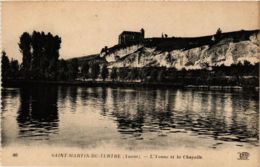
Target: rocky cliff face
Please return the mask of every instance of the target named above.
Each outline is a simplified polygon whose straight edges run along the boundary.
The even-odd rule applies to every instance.
[[[229,67],[232,63],[236,64],[239,62],[249,61],[253,64],[260,61],[260,31],[255,31],[248,34],[246,38],[242,38],[244,31],[240,32],[240,34],[236,33],[236,37],[232,37],[232,35],[227,35],[215,42],[213,37],[207,44],[204,43],[195,47],[184,48],[178,49],[169,49],[161,50],[157,48],[156,44],[152,46],[147,45],[147,43],[123,47],[115,51],[105,54],[101,54],[101,57],[105,58],[108,63],[109,67],[134,67],[157,66],[174,67],[178,69],[201,69],[206,67],[224,65]],[[242,35],[240,40],[239,35]]]

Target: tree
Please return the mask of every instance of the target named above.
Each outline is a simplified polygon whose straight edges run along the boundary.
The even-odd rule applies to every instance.
[[[118,76],[121,80],[125,80],[127,77],[128,73],[128,69],[124,68],[119,68],[118,72]]]
[[[12,59],[10,63],[10,77],[13,79],[17,79],[19,72],[19,64],[17,60]]]
[[[56,79],[57,73],[57,66],[59,55],[59,50],[61,47],[61,38],[59,36],[55,35],[55,36],[50,33],[48,33],[48,34],[44,36],[45,40],[45,58],[47,58],[47,62],[49,62],[47,66],[47,75],[46,77],[50,79]],[[44,66],[43,68],[45,68]]]
[[[32,58],[31,47],[31,37],[29,33],[25,32],[21,35],[20,39],[20,43],[18,44],[23,57],[22,60],[22,66],[21,68],[23,77],[26,79],[29,79],[31,71],[31,62]]]
[[[31,57],[31,63],[30,67],[33,75],[32,76],[33,79],[48,79],[52,80],[57,78],[57,68],[59,55],[59,51],[61,43],[61,38],[57,35],[55,36],[50,33],[46,34],[43,32],[38,32],[34,31],[31,36],[31,47],[30,49],[32,50]],[[21,36],[21,39],[27,39],[28,37],[28,33],[23,33],[25,34],[23,38]],[[27,64],[25,60],[27,60],[25,55],[24,57],[23,64]],[[21,42],[21,46],[23,46],[22,44],[26,42]],[[21,41],[25,41],[27,40],[23,40]]]
[[[221,39],[222,34],[222,30],[219,28],[218,28],[216,33],[215,36],[215,40],[218,41]]]
[[[100,69],[99,64],[95,63],[93,63],[91,64],[90,73],[91,77],[93,80],[93,82],[96,78],[97,80],[97,78],[100,73]]]
[[[78,67],[78,59],[74,58],[69,62],[69,69],[68,67],[69,71],[68,69],[69,73],[69,77],[71,80],[75,80],[77,78],[79,70],[78,69],[79,65]]]
[[[108,47],[106,45],[105,47],[101,49],[101,53],[105,52],[106,54],[108,51]]]
[[[117,73],[117,69],[114,67],[113,66],[110,76],[113,81],[117,79],[118,77]]]
[[[143,68],[139,70],[139,76],[142,81],[142,82],[147,80],[147,77],[149,73],[149,69],[147,68]]]
[[[131,80],[135,80],[139,78],[139,77],[138,73],[139,75],[138,70],[137,68],[132,68],[128,74],[128,77],[127,78]]]
[[[69,79],[69,75],[68,71],[69,71],[67,62],[65,60],[61,59],[58,63],[58,72],[57,76],[58,74],[57,79],[60,80],[67,80]]]
[[[150,74],[150,81],[156,81],[157,79],[158,74],[158,70],[154,68],[153,68]]]
[[[235,84],[239,85],[240,83],[240,77],[241,73],[242,63],[240,62],[237,64],[231,64],[230,69],[231,67],[231,72],[230,70],[231,75],[235,77]]]
[[[42,77],[41,64],[42,50],[41,46],[43,46],[43,41],[41,39],[41,34],[38,32],[34,31],[31,37],[32,53],[31,68],[32,66],[32,78],[35,79],[41,79]]]
[[[7,56],[5,51],[2,52],[1,65],[1,75],[3,80],[5,80],[9,77],[10,73],[10,62],[8,56]]]
[[[174,67],[172,67],[165,70],[165,80],[167,78],[168,81],[170,81],[174,82],[177,78],[178,74],[177,73],[177,69]]]
[[[103,80],[103,81],[108,77],[109,73],[108,69],[106,64],[104,65],[103,66],[101,70],[101,76]]]
[[[162,70],[159,70],[157,77],[157,81],[160,82],[164,81],[165,77],[165,71],[161,69]]]
[[[81,68],[81,72],[84,79],[87,79],[89,76],[89,67],[90,69],[88,62],[84,62]]]

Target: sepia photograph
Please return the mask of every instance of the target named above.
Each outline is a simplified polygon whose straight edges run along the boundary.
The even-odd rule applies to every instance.
[[[3,1],[1,7],[1,166],[111,166],[188,167],[258,167],[260,163],[259,142],[259,74],[260,52],[260,2],[189,1],[45,1]]]

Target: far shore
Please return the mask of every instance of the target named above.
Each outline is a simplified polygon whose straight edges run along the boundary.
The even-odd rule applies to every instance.
[[[238,91],[247,90],[252,90],[259,91],[259,87],[250,86],[230,85],[224,85],[226,86],[218,85],[185,85],[177,83],[172,83],[164,82],[158,83],[160,82],[143,82],[121,81],[54,81],[34,80],[9,80],[5,81],[2,81],[2,86],[5,87],[18,87],[34,85],[51,85],[62,86],[60,85],[67,86],[75,86],[96,87],[123,87],[127,88],[129,87],[138,88],[142,87],[146,88],[176,88],[189,89],[210,90],[240,90]]]

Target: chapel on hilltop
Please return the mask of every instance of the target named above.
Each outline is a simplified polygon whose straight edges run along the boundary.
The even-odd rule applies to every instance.
[[[118,44],[120,45],[124,45],[140,42],[144,40],[145,32],[143,28],[139,31],[141,32],[126,31],[123,31],[119,36]]]

